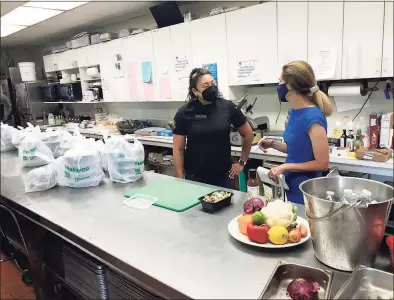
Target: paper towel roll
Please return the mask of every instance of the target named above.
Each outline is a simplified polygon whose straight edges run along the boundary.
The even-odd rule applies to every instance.
[[[361,85],[359,84],[352,84],[354,85],[336,86],[330,86],[328,89],[328,95],[331,96],[335,97],[336,96],[345,96],[349,97],[360,96],[361,94]]]

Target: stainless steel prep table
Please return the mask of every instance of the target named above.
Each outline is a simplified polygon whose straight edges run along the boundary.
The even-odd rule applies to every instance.
[[[128,208],[122,204],[123,192],[131,187],[139,187],[164,176],[145,171],[143,179],[134,184],[114,184],[108,179],[98,187],[81,189],[58,187],[44,192],[25,194],[22,176],[29,170],[21,168],[16,152],[1,153],[1,202],[80,248],[103,262],[151,287],[166,298],[178,298],[182,297],[220,299],[257,299],[267,282],[278,261],[283,260],[328,269],[314,258],[311,240],[300,247],[275,250],[267,250],[243,245],[232,238],[228,233],[227,226],[230,220],[241,213],[246,194],[234,191],[233,205],[214,214],[205,213],[197,206],[182,213],[177,213],[154,206],[145,211],[139,211]],[[335,272],[332,289],[333,296],[348,277],[348,273]],[[304,215],[304,209],[300,207],[300,215]]]

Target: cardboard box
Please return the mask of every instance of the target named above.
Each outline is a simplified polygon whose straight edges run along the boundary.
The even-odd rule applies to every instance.
[[[392,151],[387,149],[377,149],[369,151],[368,152],[365,148],[361,148],[357,150],[356,151],[356,158],[359,159],[363,159],[370,160],[378,162],[386,162],[390,159],[392,158]]]
[[[382,115],[381,119],[380,140],[379,146],[382,148],[392,148],[393,127],[393,114],[392,112],[390,113],[386,113]]]
[[[333,148],[331,156],[334,157],[343,158],[348,158],[349,148],[343,147],[336,147],[334,148]]]
[[[374,149],[378,148],[379,144],[380,137],[381,117],[379,114],[373,113],[375,114],[371,114],[369,120],[369,131],[370,145],[370,149]]]

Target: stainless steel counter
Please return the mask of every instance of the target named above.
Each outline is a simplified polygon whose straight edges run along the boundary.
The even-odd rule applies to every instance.
[[[123,193],[126,189],[142,186],[164,176],[145,171],[143,179],[134,184],[121,184],[113,183],[108,179],[98,187],[81,189],[58,187],[44,192],[25,194],[22,177],[28,171],[22,168],[15,152],[1,154],[1,201],[37,223],[38,223],[102,261],[122,272],[151,287],[167,298],[189,297],[199,299],[207,298],[214,299],[257,299],[262,291],[278,261],[283,260],[328,269],[315,259],[311,241],[299,247],[277,250],[256,248],[239,243],[228,234],[227,226],[230,220],[241,213],[246,194],[235,191],[232,205],[214,214],[204,213],[199,205],[182,213],[178,213],[154,206],[145,211],[134,210],[122,205]],[[333,297],[350,274],[335,271],[332,289]],[[304,208],[300,207],[300,216],[304,214]]]

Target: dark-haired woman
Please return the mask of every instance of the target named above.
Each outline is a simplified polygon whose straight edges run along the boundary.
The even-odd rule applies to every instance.
[[[177,177],[226,188],[231,188],[230,178],[237,176],[243,169],[248,158],[253,139],[253,132],[243,113],[230,101],[223,99],[219,93],[217,85],[211,73],[203,68],[196,68],[191,72],[189,80],[189,102],[178,110],[174,121],[173,154]],[[237,129],[243,138],[242,152],[238,163],[232,164],[231,155],[230,132],[232,124]]]

